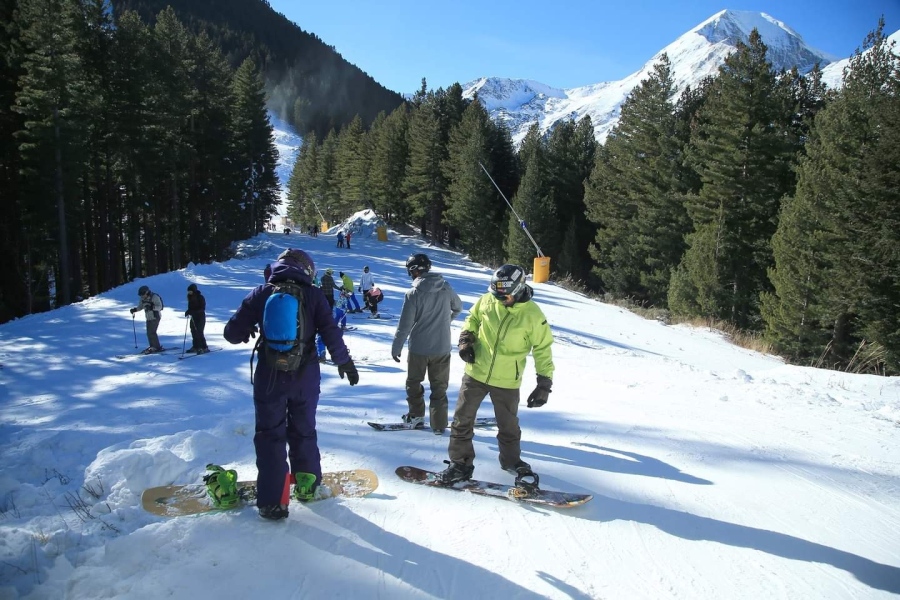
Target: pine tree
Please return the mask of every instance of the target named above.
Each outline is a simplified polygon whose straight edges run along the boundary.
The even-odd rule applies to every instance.
[[[269,121],[266,105],[265,85],[254,63],[248,57],[234,75],[233,91],[235,102],[232,124],[232,129],[235,142],[236,162],[244,184],[241,195],[243,202],[250,207],[249,223],[251,235],[261,231],[264,225],[277,211],[280,193],[276,170],[278,154],[275,146],[273,129]]]
[[[841,91],[816,115],[804,157],[799,164],[797,192],[787,201],[773,242],[776,264],[770,273],[775,292],[764,297],[763,311],[768,335],[779,350],[798,360],[820,359],[826,366],[873,369],[890,373],[900,372],[900,319],[895,308],[900,301],[900,221],[897,217],[900,126],[900,76],[897,69],[898,56],[883,37],[883,23],[866,41],[867,51],[854,54]],[[869,346],[877,351],[864,366],[853,362]]]
[[[318,202],[321,192],[318,186],[318,143],[315,133],[311,132],[304,137],[288,183],[287,200],[288,198],[287,215],[292,221],[304,228],[309,224],[318,223],[321,218],[319,214]]]
[[[409,156],[407,134],[409,122],[408,107],[404,104],[387,116],[379,126],[375,126],[370,130],[373,140],[369,182],[372,206],[387,222],[404,224],[409,221],[411,212],[407,203],[403,201],[403,187]]]
[[[649,77],[633,90],[623,105],[620,120],[609,136],[603,158],[598,164],[599,173],[592,175],[589,203],[595,223],[601,226],[595,247],[599,273],[608,291],[659,307],[666,302],[669,280],[683,253],[683,238],[688,228],[687,214],[682,204],[680,181],[681,146],[676,135],[676,120],[671,99],[674,93],[674,84],[668,58],[664,53]]]
[[[411,216],[419,221],[421,235],[425,237],[430,225],[432,243],[440,246],[443,242],[441,221],[434,222],[434,214],[442,214],[447,184],[442,171],[442,164],[446,156],[446,150],[441,123],[440,100],[434,93],[429,92],[419,106],[413,109],[409,120],[408,135],[409,160],[403,185],[403,192],[411,211]]]
[[[522,266],[528,272],[532,271],[534,258],[538,256],[535,244],[542,250],[543,244],[555,248],[559,226],[556,208],[549,194],[548,175],[546,152],[537,124],[533,124],[523,140],[520,155],[524,157],[524,170],[520,186],[512,202],[514,213],[510,214],[505,249],[508,262]]]
[[[346,127],[342,128],[338,136],[338,144],[336,158],[336,177],[340,192],[339,218],[344,218],[364,206],[367,199],[367,175],[369,158],[366,152],[367,147],[364,139],[365,135],[361,120],[358,115]]]
[[[757,326],[759,313],[758,300],[761,293],[769,289],[767,270],[773,262],[770,240],[774,233],[781,198],[793,190],[794,180],[792,169],[795,156],[785,134],[791,117],[781,110],[785,105],[770,64],[766,60],[766,47],[755,29],[750,36],[749,45],[739,44],[737,51],[727,58],[700,113],[699,125],[692,139],[688,159],[701,177],[702,185],[699,195],[689,198],[688,211],[695,231],[688,236],[688,245],[681,274],[693,279],[693,285],[701,297],[690,299],[669,297],[671,308],[693,305],[703,307],[701,315],[728,320],[742,327]],[[680,292],[689,288],[678,285]]]
[[[57,305],[68,304],[74,299],[71,261],[69,209],[78,205],[66,193],[81,170],[79,153],[76,149],[83,130],[83,115],[79,113],[84,104],[85,82],[82,76],[82,57],[78,54],[77,33],[80,8],[74,0],[35,0],[20,4],[19,23],[22,43],[25,50],[14,109],[24,117],[24,128],[16,134],[25,163],[24,167],[33,176],[36,188],[29,191],[35,193],[44,207],[55,206],[56,222],[54,227],[44,220],[40,226],[47,226],[51,237],[56,240],[55,280]]]
[[[448,185],[446,217],[449,225],[458,231],[461,242],[472,259],[491,263],[501,258],[501,245],[497,242],[502,240],[501,218],[504,214],[502,201],[498,197],[493,185],[481,167],[490,170],[490,118],[483,105],[477,99],[465,109],[460,123],[451,133],[447,160],[443,166]]]

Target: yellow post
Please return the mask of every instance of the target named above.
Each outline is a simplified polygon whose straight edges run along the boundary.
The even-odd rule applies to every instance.
[[[323,220],[321,223],[320,228],[320,232],[324,232],[323,233],[329,229],[329,225],[328,222]]]
[[[549,281],[550,265],[550,257],[545,256],[543,257],[536,257],[534,260],[533,283],[543,283]]]
[[[377,240],[384,242],[388,241],[387,228],[383,226],[376,228],[377,236]]]

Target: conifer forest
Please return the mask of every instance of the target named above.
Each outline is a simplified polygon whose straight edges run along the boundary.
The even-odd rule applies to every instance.
[[[593,292],[668,311],[674,318],[717,320],[763,336],[780,355],[795,363],[889,375],[900,374],[900,60],[879,24],[852,58],[840,89],[827,89],[818,72],[774,71],[757,31],[724,62],[717,75],[677,93],[666,55],[623,103],[619,123],[600,145],[589,118],[561,123],[548,132],[534,125],[517,148],[505,124],[491,119],[479,98],[465,98],[460,84],[432,91],[426,83],[406,101],[353,68],[354,94],[316,86],[316,68],[291,75],[284,41],[236,34],[248,16],[235,13],[229,25],[203,18],[211,2],[199,0],[193,17],[186,2],[122,2],[112,10],[108,0],[0,0],[0,187],[4,217],[0,222],[0,322],[79,301],[134,279],[228,257],[230,244],[262,231],[280,204],[270,109],[294,125],[304,138],[288,184],[288,217],[297,224],[335,223],[366,207],[397,228],[413,225],[428,242],[458,249],[487,266],[516,262],[530,270],[537,253],[523,226],[551,260],[552,278],[574,282]],[[258,14],[275,14],[264,0],[253,0]],[[342,62],[324,52],[319,61]]]

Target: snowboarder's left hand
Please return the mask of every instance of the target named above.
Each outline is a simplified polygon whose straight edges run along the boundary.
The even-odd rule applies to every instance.
[[[258,333],[258,329],[256,325],[254,325],[251,329],[247,335],[244,340],[244,343],[249,343],[250,339],[251,338],[255,338],[257,333]]]
[[[392,355],[392,357],[395,362],[400,363],[401,361],[400,355],[399,353],[395,355]]]
[[[359,377],[357,369],[352,360],[348,361],[348,362],[338,366],[338,371],[341,378],[343,380],[346,373],[349,384],[352,386],[356,385],[359,381]]]
[[[537,377],[537,384],[533,392],[528,396],[527,403],[527,408],[540,407],[546,404],[552,387],[552,379],[539,375]]]

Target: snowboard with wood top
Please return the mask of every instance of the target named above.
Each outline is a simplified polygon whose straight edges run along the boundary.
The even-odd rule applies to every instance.
[[[232,509],[214,507],[207,494],[207,486],[201,483],[197,484],[161,486],[147,489],[142,494],[142,505],[145,510],[155,515],[174,517],[226,510]],[[376,474],[369,470],[357,469],[355,470],[323,473],[321,485],[328,488],[331,493],[323,499],[334,497],[360,497],[368,495],[378,487],[378,479]],[[233,509],[256,504],[256,481],[238,481],[237,486],[241,501]]]

